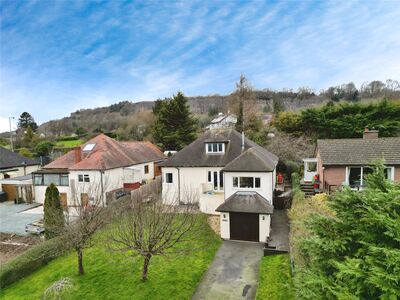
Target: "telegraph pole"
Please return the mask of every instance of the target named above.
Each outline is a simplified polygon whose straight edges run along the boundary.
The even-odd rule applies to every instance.
[[[13,153],[13,141],[12,132],[11,123],[11,119],[16,119],[13,117],[9,117],[9,128],[10,132],[9,130],[10,136],[10,140],[11,150]]]

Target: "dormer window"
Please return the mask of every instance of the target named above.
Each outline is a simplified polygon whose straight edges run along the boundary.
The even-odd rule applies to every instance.
[[[225,153],[225,144],[223,143],[206,143],[206,153],[211,154],[221,154]]]

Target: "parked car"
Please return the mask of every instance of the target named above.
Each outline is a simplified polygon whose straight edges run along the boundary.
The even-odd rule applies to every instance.
[[[45,229],[44,228],[44,224],[43,219],[40,219],[40,220],[30,223],[25,226],[25,232],[35,234],[40,234],[44,233]]]

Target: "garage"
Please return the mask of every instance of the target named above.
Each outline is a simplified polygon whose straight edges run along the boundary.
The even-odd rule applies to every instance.
[[[230,240],[239,240],[252,241],[259,242],[259,215],[252,213],[246,213],[230,212]]]
[[[273,206],[269,201],[256,192],[238,191],[228,198],[215,210],[220,212],[221,239],[238,240],[256,242],[266,242],[270,232],[270,216],[273,212]]]

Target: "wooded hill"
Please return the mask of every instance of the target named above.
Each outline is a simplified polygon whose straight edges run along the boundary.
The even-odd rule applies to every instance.
[[[287,110],[294,111],[305,108],[323,105],[329,102],[347,101],[351,102],[362,101],[372,101],[379,100],[383,98],[394,99],[400,99],[400,86],[398,81],[388,80],[384,83],[379,81],[373,81],[365,84],[358,90],[353,83],[345,84],[338,86],[329,88],[318,93],[308,88],[300,88],[296,91],[290,90],[284,90],[276,91],[268,89],[254,91],[257,99],[257,103],[259,110],[265,113],[274,113]],[[138,119],[143,119],[144,124],[149,117],[154,101],[145,101],[139,102],[123,101],[109,106],[91,109],[82,109],[72,113],[67,117],[57,120],[53,120],[42,124],[39,128],[39,132],[44,134],[57,136],[62,135],[68,135],[81,130],[94,133],[102,131],[109,132],[115,131],[119,128],[126,126],[134,116]],[[201,126],[208,124],[212,117],[218,114],[218,112],[228,112],[228,102],[230,95],[216,95],[188,97],[190,108],[193,113],[198,116]]]

